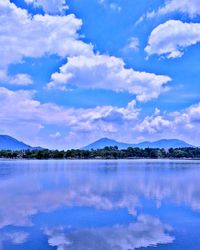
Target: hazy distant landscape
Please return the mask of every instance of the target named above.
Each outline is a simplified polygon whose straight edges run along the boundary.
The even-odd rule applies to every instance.
[[[117,149],[127,149],[128,147],[137,148],[158,148],[162,149],[177,148],[195,147],[183,141],[175,139],[165,139],[153,142],[143,142],[136,144],[132,144],[124,143],[109,139],[110,138],[102,138],[88,145],[81,148],[81,150],[102,149],[106,147],[113,147],[115,146],[119,148]],[[41,147],[33,147],[7,135],[0,135],[0,150],[39,150],[43,148]]]
[[[200,159],[200,148],[192,146],[188,144],[183,141],[172,139],[174,140],[162,140],[155,142],[146,142],[138,144],[127,144],[118,142],[107,138],[103,138],[81,149],[61,150],[55,150],[43,149],[39,147],[32,147],[9,136],[0,135],[0,158],[21,159],[185,159]]]
[[[147,142],[143,142],[136,144],[132,144],[124,143],[109,139],[110,138],[103,138],[101,139],[96,141],[89,145],[82,148],[80,149],[86,150],[97,149],[101,149],[105,147],[116,146],[119,148],[117,149],[127,149],[128,147],[137,148],[158,148],[163,149],[161,148],[167,149],[172,148],[176,148],[195,147],[183,141],[175,139],[164,139],[157,141],[151,142],[145,141]]]

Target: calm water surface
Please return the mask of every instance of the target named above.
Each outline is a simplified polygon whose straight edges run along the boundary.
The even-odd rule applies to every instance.
[[[196,161],[12,161],[0,160],[0,250],[7,250],[96,250],[131,250],[135,249],[160,250],[200,250],[200,162]]]

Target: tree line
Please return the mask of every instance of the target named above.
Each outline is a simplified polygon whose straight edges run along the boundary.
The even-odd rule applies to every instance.
[[[164,159],[168,158],[179,159],[200,159],[200,148],[171,148],[167,150],[166,149],[152,148],[144,148],[146,149],[138,148],[134,148],[130,147],[126,149],[120,149],[116,146],[112,147],[106,147],[102,149],[93,150],[85,150],[73,149],[64,151],[43,149],[44,150],[26,150],[22,151],[0,150],[0,158],[23,159],[135,159],[139,158],[150,159]]]

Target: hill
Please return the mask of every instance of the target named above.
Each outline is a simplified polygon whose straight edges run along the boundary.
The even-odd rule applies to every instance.
[[[120,149],[126,149],[129,147],[150,148],[165,148],[165,149],[169,148],[190,147],[195,147],[181,140],[175,139],[164,139],[152,142],[147,142],[149,141],[139,143],[137,144],[131,144],[120,142],[107,138],[102,138],[82,148],[84,150],[97,149],[101,149],[107,146],[116,146]]]
[[[194,147],[194,146],[189,144],[184,141],[176,139],[161,139],[163,140],[159,140],[154,142],[144,142],[137,144],[138,147],[145,148],[149,147],[150,148],[166,148],[164,149],[171,148],[179,148],[190,147]]]
[[[116,146],[120,149],[124,149],[135,145],[120,142],[107,138],[102,138],[82,148],[84,150],[97,149],[101,149],[107,146]]]
[[[37,147],[31,147],[31,146],[24,143],[10,136],[6,135],[0,135],[0,150],[26,150],[30,149],[31,150],[38,149],[38,150],[43,148]]]

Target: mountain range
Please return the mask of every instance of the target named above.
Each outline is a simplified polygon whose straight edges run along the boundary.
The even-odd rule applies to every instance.
[[[120,142],[107,138],[102,138],[80,149],[86,150],[97,149],[101,149],[107,146],[116,146],[120,149],[127,149],[128,147],[151,148],[166,148],[164,149],[170,148],[193,147],[195,147],[181,140],[175,139],[165,139],[157,141],[151,142],[147,141],[136,144],[131,144]],[[22,142],[10,136],[6,135],[0,135],[0,150],[35,150],[33,149],[37,150],[44,149],[40,147],[33,147]]]
[[[116,146],[120,149],[126,149],[129,147],[150,148],[166,148],[164,149],[171,148],[192,147],[195,147],[181,140],[175,139],[164,139],[152,142],[147,141],[136,144],[131,144],[120,142],[107,138],[102,138],[82,148],[83,150],[100,149],[101,149],[107,146]]]
[[[31,146],[24,143],[10,136],[6,135],[0,135],[0,150],[14,150],[12,151],[17,150],[33,150],[35,149],[38,150],[43,148],[37,147],[31,147]]]

